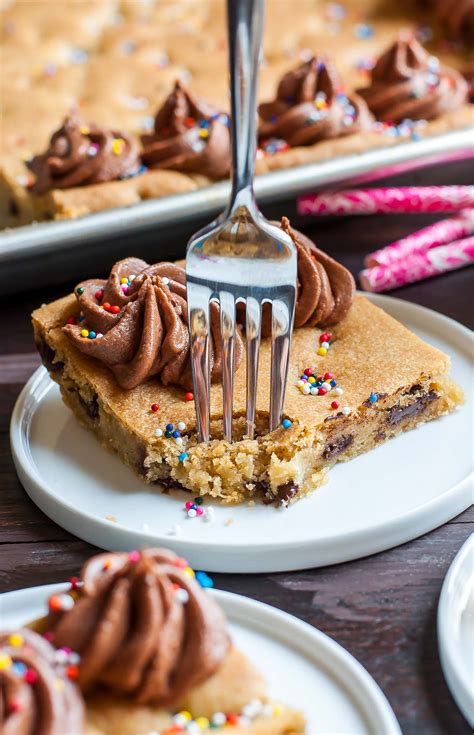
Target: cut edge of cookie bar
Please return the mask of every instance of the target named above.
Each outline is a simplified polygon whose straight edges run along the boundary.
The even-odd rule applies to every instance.
[[[416,426],[449,413],[463,402],[463,392],[449,377],[449,358],[423,341],[365,298],[357,296],[348,317],[333,329],[335,341],[331,349],[331,370],[344,378],[344,401],[350,404],[350,414],[330,409],[331,394],[321,399],[301,395],[293,383],[308,363],[319,330],[304,328],[294,332],[285,414],[293,424],[266,434],[268,412],[258,403],[256,439],[245,438],[245,370],[241,367],[235,374],[234,444],[217,437],[206,444],[198,444],[194,433],[195,420],[193,403],[183,401],[183,390],[163,386],[152,380],[130,391],[120,390],[108,368],[76,351],[61,329],[68,317],[77,314],[78,306],[73,295],[38,309],[33,315],[36,341],[44,363],[60,387],[63,399],[82,424],[94,432],[104,446],[113,451],[146,482],[184,489],[216,498],[225,503],[237,503],[262,496],[265,502],[290,503],[310,493],[324,482],[328,471],[336,462],[349,460]],[[153,401],[159,404],[166,422],[186,421],[188,435],[184,445],[155,435],[156,417],[149,409]],[[211,434],[216,437],[222,436],[222,411],[219,405],[220,386],[213,386]],[[270,344],[262,339],[260,370],[264,376],[269,375]],[[269,396],[269,385],[261,386],[262,395]],[[179,460],[183,452],[187,454],[186,461]]]
[[[207,178],[199,175],[189,175],[169,170],[152,170],[126,179],[65,189],[55,189],[43,195],[35,195],[25,187],[24,180],[29,179],[30,175],[25,166],[13,166],[6,162],[0,168],[0,228],[17,227],[33,223],[65,219],[72,219],[102,211],[129,206],[151,199],[192,192],[211,183]]]

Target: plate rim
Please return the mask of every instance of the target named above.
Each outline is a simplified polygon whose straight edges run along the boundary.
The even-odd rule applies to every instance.
[[[474,728],[474,691],[470,690],[462,669],[454,652],[454,647],[449,644],[451,628],[449,611],[451,603],[450,589],[466,560],[471,554],[474,560],[474,533],[471,533],[458,551],[451,564],[442,585],[438,604],[437,617],[437,630],[438,646],[442,670],[449,689],[459,709],[472,728]]]
[[[214,595],[231,622],[242,624],[258,635],[262,635],[262,628],[268,630],[267,639],[272,639],[301,656],[307,658],[312,665],[317,666],[314,645],[320,650],[319,658],[324,658],[327,676],[344,691],[366,725],[379,735],[402,735],[400,725],[387,697],[375,679],[359,661],[346,649],[329,635],[293,615],[271,605],[240,594],[212,588],[210,592]],[[15,599],[19,595],[45,595],[45,601],[50,594],[57,594],[69,588],[68,583],[54,583],[15,590],[0,594],[0,601]],[[294,645],[290,646],[290,638]]]
[[[60,497],[50,491],[47,483],[42,477],[23,439],[22,426],[37,404],[53,386],[45,368],[40,366],[29,379],[19,394],[12,414],[10,426],[10,444],[16,471],[25,490],[34,503],[52,520],[79,538],[104,549],[102,536],[108,536],[113,528],[120,532],[122,539],[113,549],[135,548],[138,535],[142,539],[139,543],[163,544],[188,557],[194,565],[215,572],[258,573],[288,571],[319,567],[357,559],[392,548],[418,537],[445,523],[466,509],[471,503],[472,472],[467,474],[463,479],[423,505],[383,522],[369,532],[365,529],[358,529],[333,537],[302,542],[296,539],[283,544],[260,542],[254,539],[249,543],[194,539],[166,535],[162,532],[133,531],[119,523],[113,524],[86,511],[73,508]],[[376,305],[383,307],[391,304],[406,314],[415,312],[423,319],[449,329],[450,334],[472,361],[472,357],[465,345],[472,340],[473,335],[467,327],[445,315],[409,301],[380,294],[363,294]],[[288,550],[293,556],[291,560],[273,552]],[[196,562],[196,554],[206,557],[206,563]],[[77,518],[86,528],[77,533]],[[36,391],[40,391],[33,405],[28,406]],[[236,557],[236,552],[245,557],[242,563]],[[221,554],[232,557],[222,563]],[[351,556],[345,553],[346,546],[351,548]]]

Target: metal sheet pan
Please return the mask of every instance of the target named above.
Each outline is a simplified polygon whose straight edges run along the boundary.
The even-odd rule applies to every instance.
[[[229,192],[229,182],[222,182],[193,192],[146,201],[129,207],[104,211],[78,219],[35,224],[7,231],[0,235],[0,262],[2,273],[8,264],[17,265],[33,256],[52,255],[79,246],[89,246],[105,238],[134,236],[160,226],[181,225],[194,219],[213,216],[224,208]],[[416,141],[408,142],[294,168],[282,170],[259,176],[256,181],[256,195],[261,204],[291,199],[302,193],[349,183],[374,180],[439,162],[465,157],[467,152],[473,152],[473,129],[463,129]]]

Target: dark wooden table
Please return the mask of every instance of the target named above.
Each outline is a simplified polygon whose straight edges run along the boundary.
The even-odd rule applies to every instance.
[[[328,568],[291,573],[259,575],[214,575],[217,587],[250,596],[290,612],[333,637],[356,657],[374,677],[387,696],[406,735],[462,735],[470,732],[448,691],[439,662],[436,633],[436,611],[442,581],[453,558],[474,527],[474,513],[471,509],[435,531],[400,547],[365,559]],[[29,500],[17,479],[11,458],[8,435],[10,415],[20,389],[38,364],[29,323],[29,313],[34,307],[69,291],[73,283],[1,298],[2,334],[0,345],[1,406],[0,411],[0,472],[1,490],[0,515],[0,591],[62,581],[77,573],[82,564],[96,549],[75,538],[50,521]],[[356,273],[361,269],[363,254],[433,221],[434,217],[391,216],[340,220],[306,227],[306,232]],[[394,295],[438,310],[470,326],[474,327],[473,292],[473,268],[467,268],[430,281],[400,289]]]

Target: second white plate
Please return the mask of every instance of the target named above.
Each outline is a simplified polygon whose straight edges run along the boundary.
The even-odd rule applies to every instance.
[[[283,512],[264,505],[231,507],[215,506],[215,519],[213,523],[187,518],[183,508],[189,493],[160,494],[159,489],[146,485],[121,463],[117,457],[106,452],[92,435],[80,427],[60,398],[59,390],[42,367],[34,374],[19,397],[11,421],[12,450],[19,477],[31,498],[50,518],[80,538],[110,550],[127,550],[146,545],[164,545],[187,557],[193,567],[222,572],[269,572],[316,567],[351,560],[404,543],[442,524],[467,508],[471,502],[471,405],[465,405],[459,411],[392,440],[354,460],[338,465],[330,472],[329,483]],[[383,296],[370,296],[372,300],[419,335],[452,356],[452,375],[467,390],[472,380],[471,334],[465,327],[437,313],[403,301]],[[173,536],[174,525],[179,524],[181,532]]]
[[[342,647],[323,633],[289,615],[269,606],[235,594],[213,590],[217,600],[226,613],[234,642],[257,666],[267,680],[269,695],[301,710],[307,718],[307,735],[402,735],[396,718],[381,690],[363,667]],[[14,629],[47,613],[47,598],[64,590],[64,585],[50,585],[12,592],[0,596],[1,624],[4,629]]]
[[[474,728],[474,534],[471,534],[456,556],[450,567],[442,588],[438,610],[438,638],[441,662],[445,677],[451,692],[460,709],[472,728]]]

